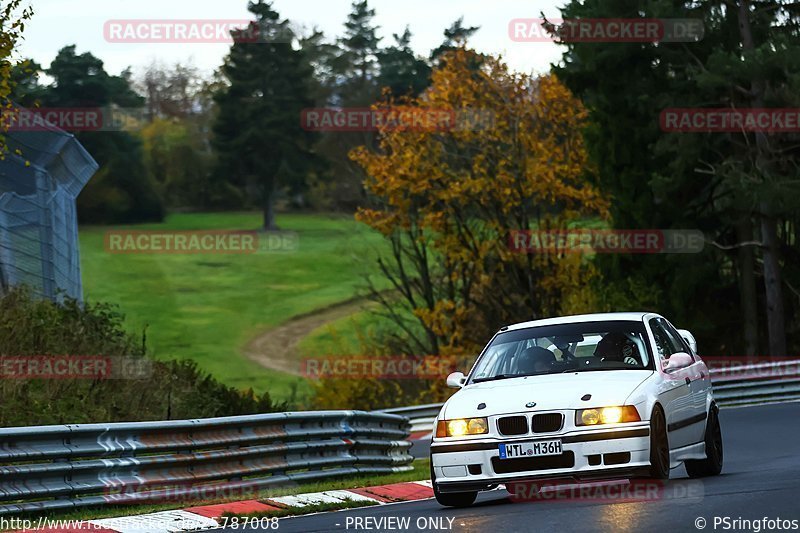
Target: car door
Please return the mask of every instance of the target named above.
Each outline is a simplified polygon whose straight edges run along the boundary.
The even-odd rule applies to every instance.
[[[687,432],[691,441],[690,444],[703,441],[707,414],[706,407],[708,394],[711,384],[707,369],[700,359],[696,357],[691,348],[674,326],[662,317],[659,321],[670,338],[670,342],[680,350],[692,356],[693,363],[684,371],[684,379],[688,380],[688,384],[692,401],[691,423],[687,425]]]
[[[672,354],[681,351],[674,346],[658,317],[647,320],[656,359],[657,370],[663,378],[658,393],[659,402],[664,408],[668,432],[669,447],[674,450],[693,443],[691,429],[686,425],[694,414],[693,402],[687,368],[666,372],[664,368],[666,362]]]

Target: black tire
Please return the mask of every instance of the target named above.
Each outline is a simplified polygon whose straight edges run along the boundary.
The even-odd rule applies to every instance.
[[[721,429],[718,416],[718,408],[714,404],[709,412],[706,427],[705,435],[706,459],[698,460],[689,460],[685,461],[685,466],[687,474],[691,478],[705,477],[719,475],[721,472],[723,464],[723,447]]]
[[[669,479],[670,467],[669,447],[666,423],[663,412],[660,407],[656,406],[651,416],[650,427],[650,463],[649,476],[653,479]]]
[[[440,505],[447,507],[467,507],[471,505],[476,501],[478,491],[447,493],[441,493],[438,491],[432,464],[431,463],[430,472],[432,485],[435,498]]]

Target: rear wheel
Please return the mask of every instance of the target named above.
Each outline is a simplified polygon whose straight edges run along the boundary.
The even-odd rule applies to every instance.
[[[438,490],[435,478],[433,465],[431,463],[430,472],[432,485],[435,498],[440,505],[448,507],[467,507],[473,504],[477,497],[477,491],[446,493],[442,493]]]
[[[650,424],[650,467],[649,474],[652,479],[669,479],[670,464],[669,448],[666,424],[664,414],[660,407],[656,407],[652,414]]]
[[[718,410],[716,406],[712,406],[709,412],[706,428],[705,437],[706,459],[700,460],[688,460],[684,462],[688,476],[692,478],[712,476],[720,474],[723,466],[723,448],[721,430],[718,415]]]

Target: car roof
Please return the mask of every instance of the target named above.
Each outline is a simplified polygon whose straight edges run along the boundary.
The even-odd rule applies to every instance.
[[[519,323],[507,326],[504,331],[523,329],[533,327],[586,322],[615,321],[631,321],[642,322],[649,315],[658,316],[648,312],[618,312],[616,313],[602,313],[575,315],[549,318]]]

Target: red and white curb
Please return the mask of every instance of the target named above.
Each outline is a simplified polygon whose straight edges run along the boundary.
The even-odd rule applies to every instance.
[[[218,528],[225,521],[221,517],[226,513],[246,514],[273,511],[296,507],[300,508],[310,505],[323,503],[332,504],[354,501],[370,502],[380,505],[384,504],[428,499],[434,497],[430,480],[426,480],[371,487],[343,490],[335,490],[294,495],[193,507],[182,510],[165,511],[140,515],[91,520],[86,521],[62,528],[48,528],[42,530],[52,533],[76,533],[80,531],[129,533],[168,533],[186,531],[196,531]]]

